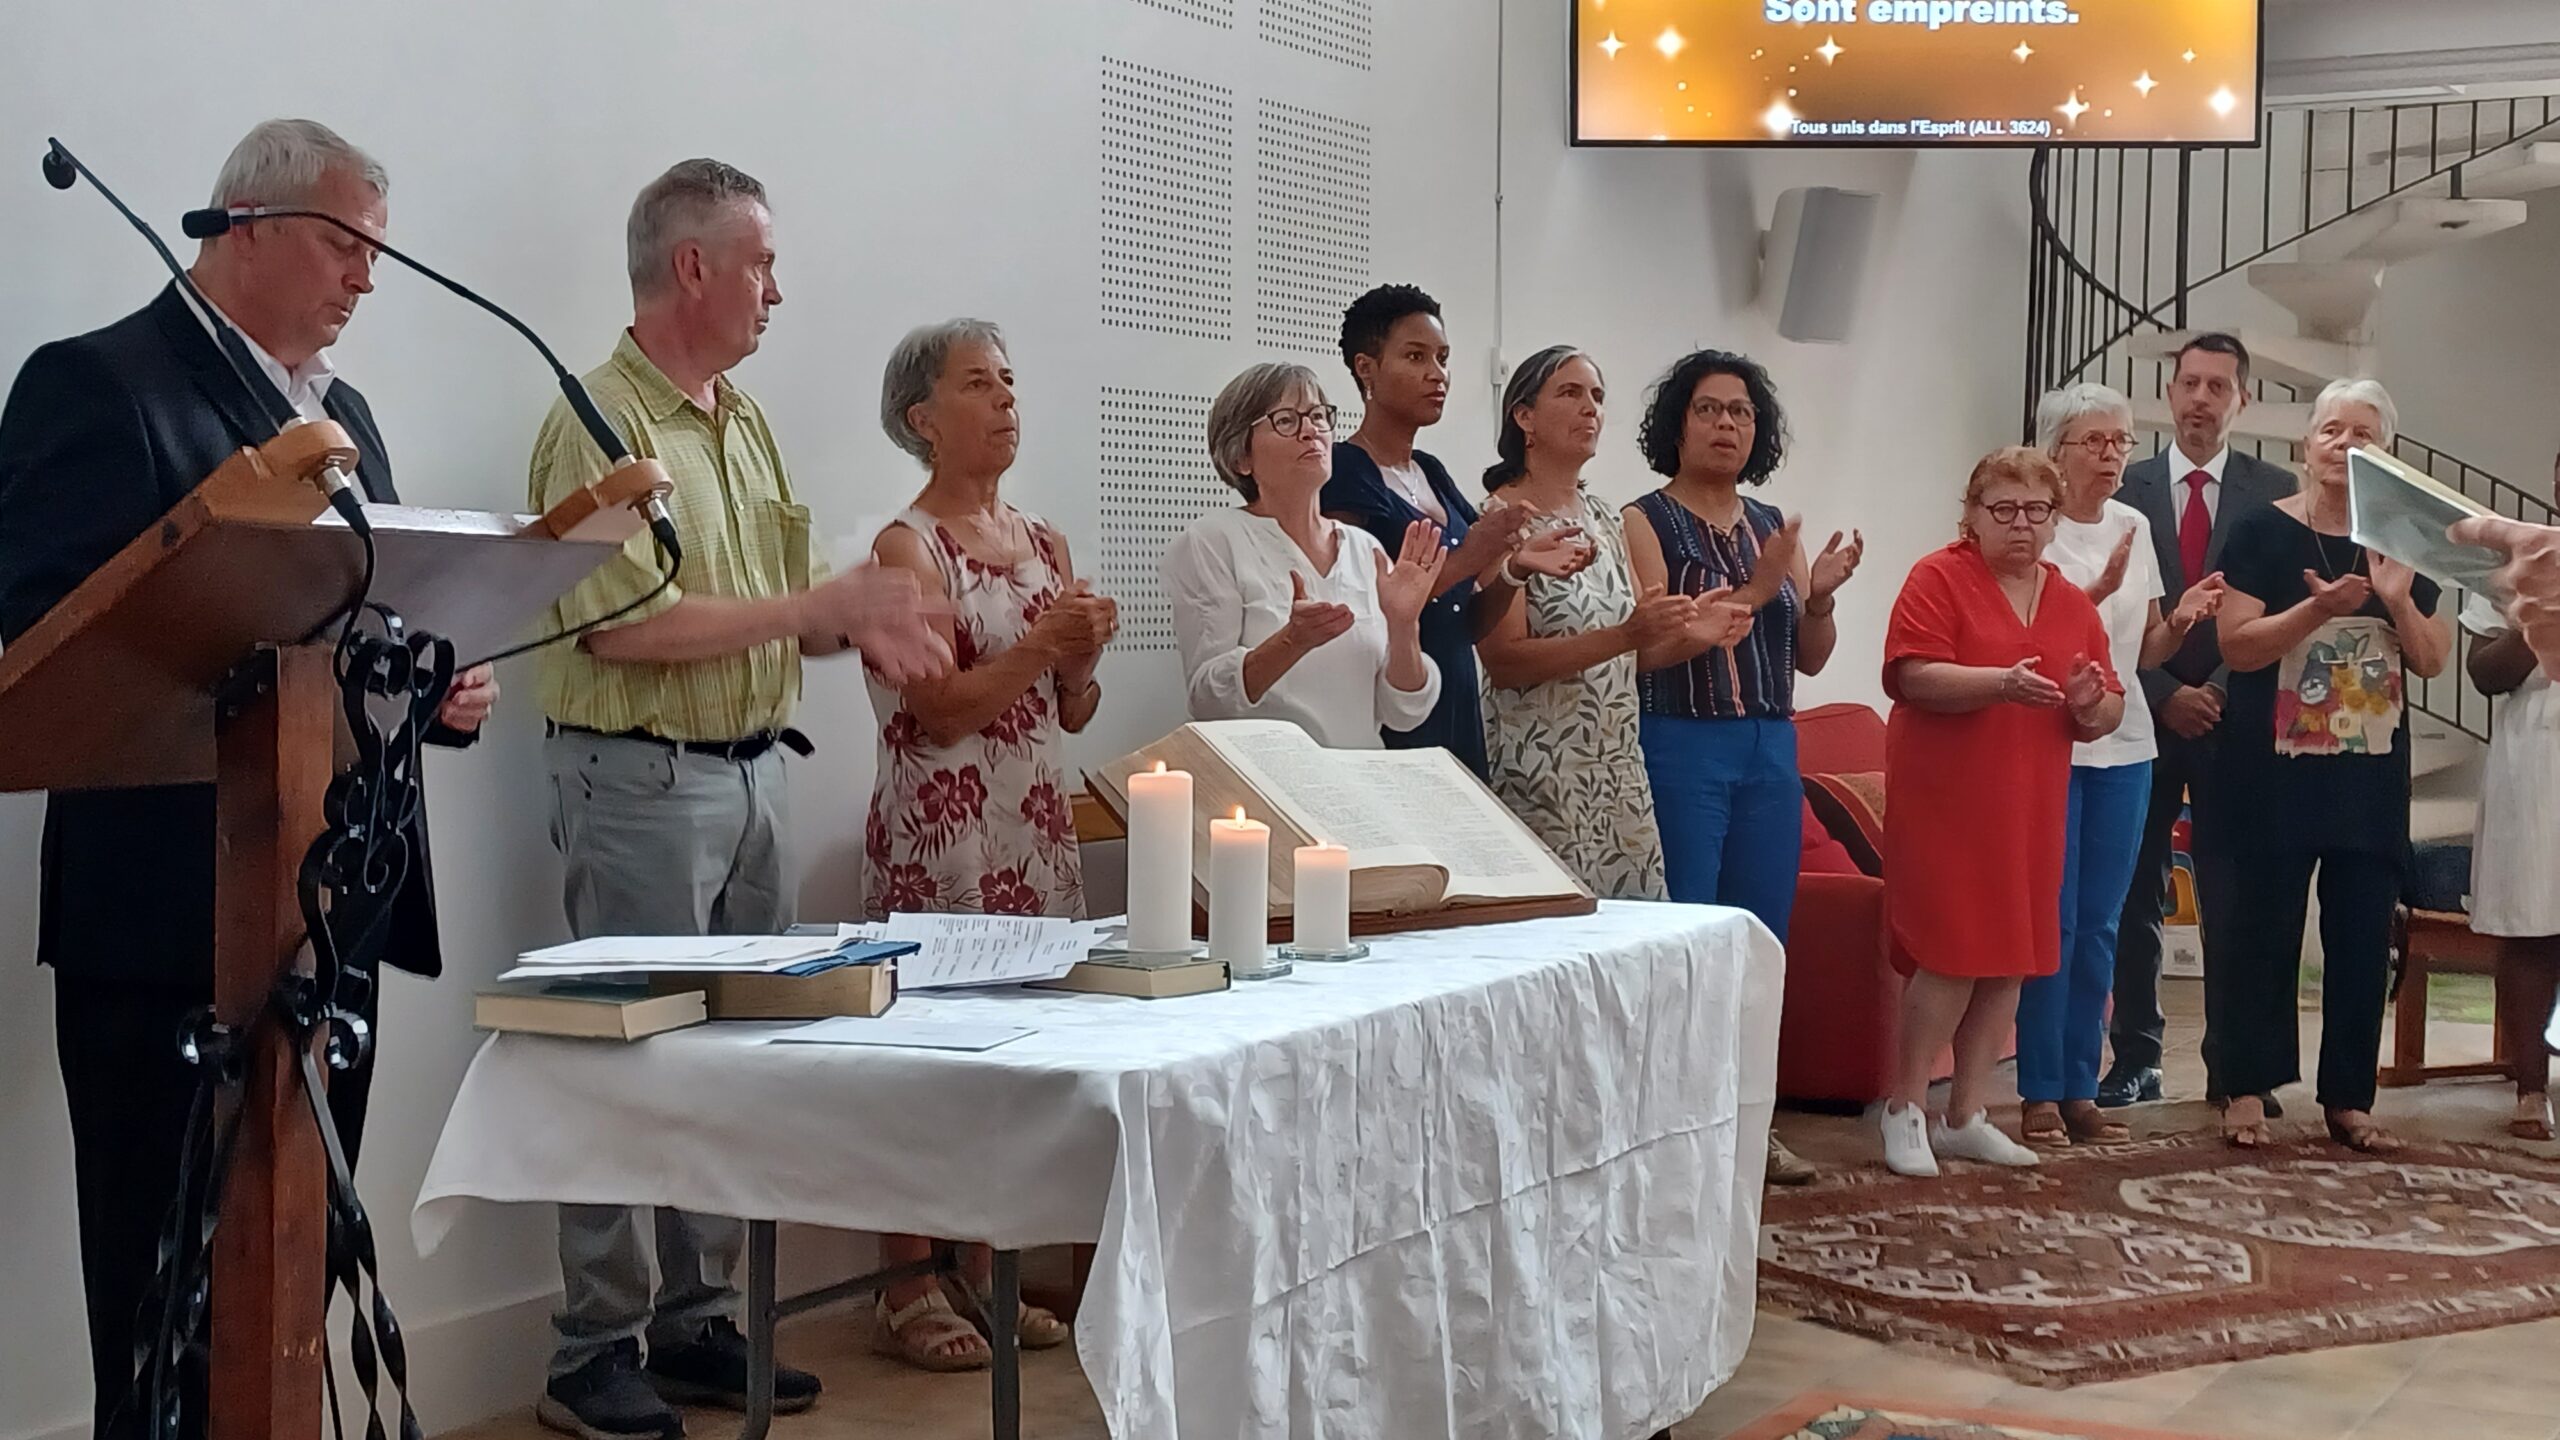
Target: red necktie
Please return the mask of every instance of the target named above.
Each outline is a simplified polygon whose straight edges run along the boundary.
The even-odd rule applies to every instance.
[[[2180,553],[2185,585],[2192,586],[2204,577],[2213,522],[2205,497],[2205,488],[2211,481],[2211,475],[2198,469],[2185,478],[2190,491],[2179,525]]]

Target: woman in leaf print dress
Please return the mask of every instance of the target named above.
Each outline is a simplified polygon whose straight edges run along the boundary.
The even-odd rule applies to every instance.
[[[1083,917],[1081,872],[1061,751],[1063,734],[1083,729],[1100,703],[1095,667],[1116,626],[1116,608],[1075,578],[1064,537],[1044,521],[1005,504],[997,489],[1019,450],[1013,376],[1000,332],[986,322],[958,320],[913,331],[893,354],[883,383],[882,422],[891,438],[930,468],[923,492],[874,542],[879,562],[912,570],[928,593],[949,598],[953,674],[900,687],[870,674],[875,712],[883,718],[875,789],[867,830],[868,909],[875,919],[897,910]],[[946,1291],[930,1276],[885,1291],[873,1331],[874,1347],[923,1369],[979,1369],[992,1360],[983,1325],[986,1255],[972,1255],[973,1285]],[[1024,1306],[1018,1332],[1026,1349],[1063,1344],[1067,1328],[1046,1310]],[[887,1236],[881,1242],[885,1264],[924,1258],[931,1242],[916,1236]],[[952,1306],[956,1299],[980,1318],[975,1325]]]
[[[1565,578],[1528,577],[1524,605],[1511,606],[1477,645],[1489,679],[1485,693],[1490,783],[1499,795],[1596,895],[1623,899],[1667,899],[1661,843],[1638,734],[1637,656],[1705,622],[1739,634],[1749,615],[1740,605],[1701,607],[1693,597],[1655,594],[1639,600],[1628,566],[1621,518],[1583,488],[1582,470],[1596,452],[1604,419],[1605,385],[1597,366],[1577,348],[1557,345],[1521,363],[1506,390],[1498,462],[1485,474],[1493,508],[1519,507],[1532,512],[1531,531],[1578,525],[1595,551],[1591,563]]]

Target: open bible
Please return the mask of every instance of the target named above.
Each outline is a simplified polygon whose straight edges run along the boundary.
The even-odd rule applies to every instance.
[[[1209,822],[1239,808],[1271,827],[1271,903],[1274,919],[1290,915],[1296,848],[1328,842],[1350,850],[1353,927],[1362,933],[1592,912],[1595,897],[1487,787],[1445,750],[1334,750],[1321,747],[1298,726],[1286,721],[1228,720],[1191,723],[1088,776],[1097,800],[1121,818],[1129,814],[1128,779],[1160,762],[1193,775],[1195,891],[1205,902]]]

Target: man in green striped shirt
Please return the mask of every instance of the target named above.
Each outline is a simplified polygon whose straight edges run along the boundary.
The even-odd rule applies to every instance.
[[[866,565],[829,578],[814,552],[813,531],[761,409],[725,373],[755,350],[778,292],[770,216],[758,181],[716,160],[687,160],[651,183],[634,202],[627,239],[636,318],[586,387],[635,454],[659,460],[675,484],[668,502],[684,555],[669,586],[646,533],[556,604],[552,622],[565,629],[616,614],[615,623],[545,652],[539,685],[568,920],[576,936],[780,932],[794,921],[782,750],[808,751],[790,722],[805,656],[858,651],[893,679],[943,673],[952,657],[925,620],[926,601],[910,573]],[[745,1238],[741,1221],[659,1208],[651,1235],[628,1206],[561,1206],[560,1253],[566,1291],[550,1380],[536,1412],[545,1426],[592,1440],[677,1440],[684,1426],[668,1402],[744,1404],[748,1376],[735,1277]],[[530,462],[529,501],[538,512],[598,477],[607,464],[562,402],[547,417]],[[789,1413],[815,1403],[817,1378],[785,1366],[776,1375],[776,1408]],[[663,1282],[651,1292],[652,1242]]]

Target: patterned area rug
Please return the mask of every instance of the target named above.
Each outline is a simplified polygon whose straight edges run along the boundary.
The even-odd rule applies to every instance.
[[[2189,1440],[2163,1432],[2085,1425],[2080,1422],[2000,1414],[1923,1405],[1882,1404],[1828,1395],[1806,1395],[1730,1436],[1726,1440]]]
[[[1878,1167],[1841,1174],[1810,1190],[1768,1196],[1760,1246],[1762,1303],[1865,1336],[1941,1347],[1993,1364],[2029,1384],[2064,1387],[2234,1360],[2486,1328],[2560,1315],[2560,1168],[2509,1152],[2465,1147],[2417,1147],[2387,1160],[2357,1156],[2324,1142],[2298,1141],[2246,1156],[2210,1136],[2188,1136],[2052,1157],[2037,1171],[1959,1165],[1938,1181],[1901,1180]]]

